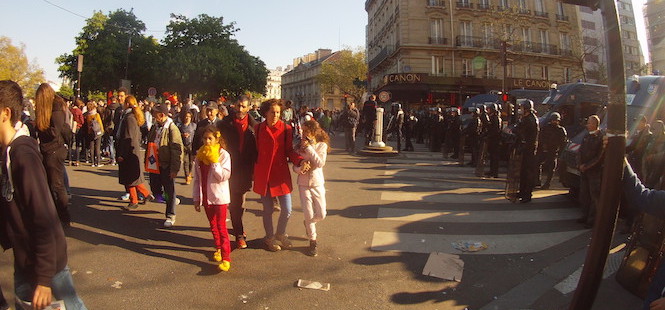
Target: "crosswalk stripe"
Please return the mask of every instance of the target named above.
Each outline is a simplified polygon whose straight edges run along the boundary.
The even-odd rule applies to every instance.
[[[479,191],[473,188],[460,188],[451,190],[439,191],[406,192],[398,191],[382,191],[381,196],[381,200],[390,201],[421,201],[439,203],[457,203],[461,204],[468,203],[478,203],[505,204],[507,201],[496,188],[491,190],[496,192],[493,194],[475,194],[469,195],[469,193],[478,193]],[[560,190],[541,190],[533,193],[533,203],[546,202],[562,202],[567,199],[564,195],[568,191]]]
[[[458,182],[450,180],[442,180],[420,181],[412,181],[404,182],[396,181],[392,179],[385,179],[384,182],[384,188],[389,189],[397,189],[405,187],[421,187],[425,188],[446,189],[456,189],[460,188],[460,184]],[[474,182],[470,184],[465,184],[466,187],[472,187],[478,189],[485,189],[489,191],[504,190],[506,186],[501,182]]]
[[[505,223],[538,222],[569,220],[576,219],[581,216],[581,210],[573,208],[548,209],[507,210],[491,211],[465,211],[443,210],[438,211],[419,209],[387,208],[379,208],[377,219],[398,221],[441,222],[470,223]]]
[[[489,255],[530,253],[536,253],[576,237],[586,232],[585,230],[579,230],[575,231],[571,231],[547,233],[529,234],[491,235],[456,235],[422,234],[387,232],[374,232],[371,248],[374,251],[405,252],[416,253],[427,253],[438,252],[454,254]],[[478,241],[484,243],[488,246],[487,249],[476,252],[462,252],[452,247],[451,243],[466,240]]]

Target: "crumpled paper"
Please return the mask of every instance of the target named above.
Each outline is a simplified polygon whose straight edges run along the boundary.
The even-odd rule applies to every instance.
[[[485,249],[488,247],[485,243],[478,241],[456,241],[458,242],[453,242],[451,243],[452,247],[463,252],[477,252]]]

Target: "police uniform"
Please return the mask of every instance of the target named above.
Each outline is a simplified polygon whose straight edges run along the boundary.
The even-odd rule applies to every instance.
[[[518,145],[521,149],[522,157],[520,176],[520,187],[519,194],[520,202],[526,203],[531,201],[533,189],[535,185],[536,176],[536,150],[538,142],[538,135],[539,131],[538,120],[534,114],[533,108],[533,104],[530,100],[522,104],[524,109],[527,110],[527,114],[522,117],[515,127]]]
[[[539,167],[540,167],[537,180],[539,183],[541,174],[545,176],[545,181],[541,187],[541,189],[548,189],[550,185],[556,165],[556,161],[559,153],[565,146],[567,139],[567,133],[564,127],[551,122],[555,120],[560,120],[560,115],[555,112],[551,118],[549,123],[544,126],[540,132],[539,138],[537,158]]]
[[[486,137],[490,166],[490,170],[487,176],[494,177],[498,177],[500,154],[501,126],[501,119],[495,107],[489,108],[492,113],[489,117],[488,122],[486,126]]]

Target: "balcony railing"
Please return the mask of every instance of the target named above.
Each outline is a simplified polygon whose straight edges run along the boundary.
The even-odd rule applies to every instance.
[[[534,11],[534,15],[537,17],[548,18],[549,16],[548,12],[536,11]]]
[[[429,44],[442,45],[448,45],[447,38],[439,37],[429,37]]]
[[[486,38],[473,36],[463,36],[461,35],[456,37],[456,46],[461,47],[483,48],[486,49],[500,49],[500,44],[499,40],[495,39]]]
[[[384,60],[391,54],[395,51],[395,46],[390,45],[390,46],[383,47],[379,53],[367,63],[370,70],[374,68]]]
[[[568,49],[559,49],[560,53],[558,53],[562,56],[573,56],[573,54],[572,50]]]
[[[561,21],[569,21],[569,16],[565,15],[556,14],[556,20]]]
[[[489,3],[478,3],[477,5],[477,9],[480,10],[491,10],[492,7],[491,6]]]
[[[519,14],[526,15],[531,15],[531,10],[524,8],[519,8],[518,11]]]
[[[550,44],[546,44],[534,42],[530,42],[522,42],[518,44],[514,44],[510,49],[511,51],[516,52],[525,52],[538,53],[554,55],[559,55],[560,53],[559,49],[556,45]]]
[[[456,3],[456,7],[459,8],[471,9],[473,8],[473,4],[468,1],[459,1]]]
[[[445,0],[426,0],[427,5],[428,7],[432,7],[445,8]]]
[[[511,8],[507,6],[498,5],[497,7],[496,5],[496,10],[500,12],[512,12],[512,8]]]

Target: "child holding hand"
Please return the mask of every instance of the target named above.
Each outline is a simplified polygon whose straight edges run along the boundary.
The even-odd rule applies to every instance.
[[[317,256],[317,240],[316,223],[322,220],[326,217],[326,203],[323,168],[325,164],[328,150],[329,138],[326,132],[322,129],[317,121],[313,120],[307,120],[302,125],[302,137],[301,144],[297,151],[304,158],[304,164],[299,167],[292,167],[298,176],[297,181],[299,188],[300,198],[304,216],[304,223],[310,243],[307,254],[310,256]]]
[[[211,125],[205,128],[202,135],[203,145],[198,149],[195,160],[195,166],[193,180],[193,200],[196,211],[200,212],[202,205],[205,210],[215,242],[216,250],[213,256],[216,262],[220,262],[219,269],[227,272],[230,268],[230,242],[226,226],[227,210],[230,201],[229,180],[231,173],[231,162],[229,153],[225,149],[225,143],[220,132],[215,126]]]

